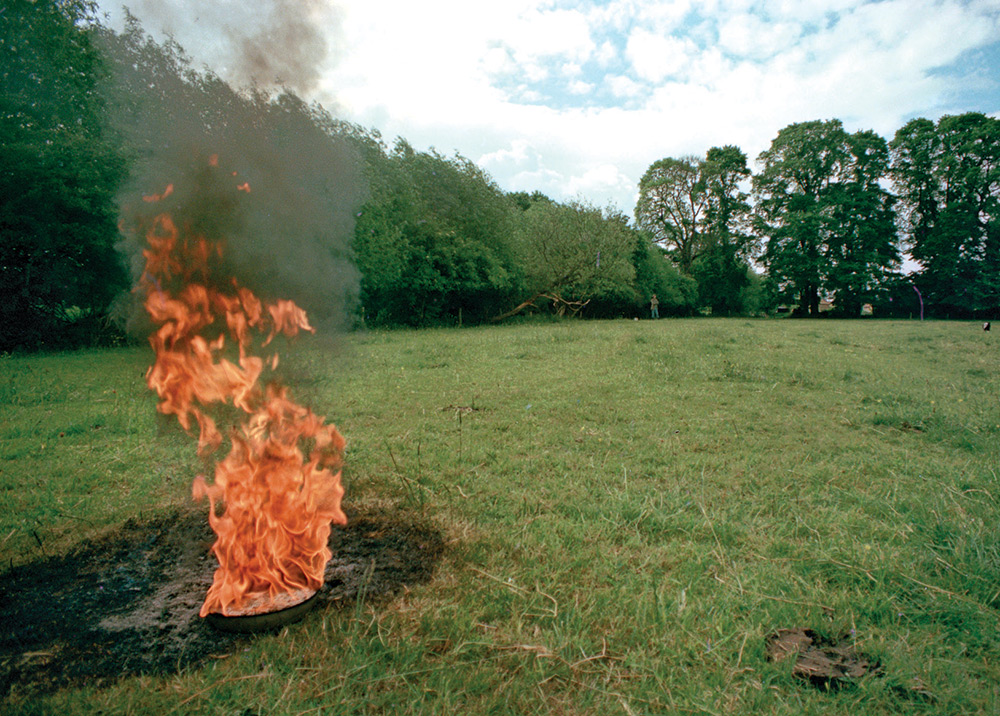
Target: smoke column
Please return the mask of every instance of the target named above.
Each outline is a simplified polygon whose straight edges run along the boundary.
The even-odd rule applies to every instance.
[[[240,89],[252,86],[268,90],[280,87],[289,89],[301,96],[307,96],[315,88],[323,70],[338,59],[337,47],[341,42],[341,12],[325,0],[265,0],[261,2],[235,2],[227,0],[206,3],[202,0],[135,0],[129,3],[129,11],[136,15],[149,31],[164,33],[184,45],[233,87]]]
[[[162,192],[169,183],[175,186],[170,208],[175,220],[211,237],[225,239],[227,267],[240,282],[264,299],[290,298],[304,308],[320,333],[340,324],[358,292],[359,278],[350,256],[354,217],[365,195],[361,163],[349,142],[337,133],[337,124],[323,109],[308,105],[288,90],[273,95],[259,88],[238,92],[216,75],[192,70],[179,45],[158,45],[131,18],[124,33],[104,33],[104,48],[113,71],[108,96],[122,140],[135,154],[121,195],[123,251],[128,257],[136,280],[141,270],[145,236],[134,228],[165,207],[141,202],[141,196]],[[304,63],[303,46],[295,40],[299,19],[269,30],[264,44],[254,44],[255,32],[230,42],[239,49],[229,70],[239,73],[263,72],[261,58],[268,57],[268,71],[293,73],[297,83],[315,82],[317,69]],[[145,332],[143,313],[135,304],[127,311],[136,333]],[[260,14],[290,15],[288,0],[268,4]],[[314,33],[303,36],[318,48],[323,40]],[[235,190],[246,183],[249,195]],[[214,154],[219,168],[209,167]]]

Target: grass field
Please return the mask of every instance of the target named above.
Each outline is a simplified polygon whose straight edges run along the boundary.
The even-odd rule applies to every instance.
[[[43,696],[14,691],[0,708],[4,713],[409,714],[998,714],[1000,706],[1000,336],[963,322],[699,319],[560,323],[472,329],[356,333],[331,352],[301,339],[287,361],[297,396],[336,423],[348,439],[345,506],[392,505],[424,515],[444,533],[448,548],[433,578],[392,599],[317,612],[276,635],[257,638],[242,652],[167,677],[131,677],[104,689],[70,689]],[[155,398],[142,381],[149,351],[124,349],[0,359],[0,560],[5,567],[64,552],[81,539],[189,501],[190,481],[201,468],[192,440],[155,416]],[[840,689],[819,689],[792,674],[792,660],[769,661],[766,639],[778,629],[800,627],[850,642],[882,668]]]

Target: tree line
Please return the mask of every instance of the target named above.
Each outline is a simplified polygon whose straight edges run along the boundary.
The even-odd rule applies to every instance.
[[[240,132],[253,127],[252,141],[273,140],[306,166],[349,149],[366,184],[352,211],[351,231],[348,249],[360,275],[348,306],[352,322],[369,326],[478,324],[536,313],[561,316],[642,317],[656,293],[662,315],[758,314],[782,304],[802,315],[816,315],[824,301],[844,315],[859,315],[862,304],[873,304],[878,315],[907,315],[920,295],[933,315],[994,316],[1000,303],[1000,225],[998,219],[1000,120],[973,113],[932,121],[914,118],[888,142],[873,132],[848,133],[838,120],[796,123],[781,130],[752,170],[738,146],[713,147],[702,157],[665,158],[653,163],[641,179],[635,217],[581,199],[562,203],[537,192],[505,192],[476,164],[463,156],[418,151],[402,138],[388,143],[374,130],[343,121],[289,93],[237,92],[209,72],[194,70],[178,46],[153,42],[133,19],[120,35],[100,25],[91,0],[9,0],[0,25],[3,89],[0,99],[0,283],[0,350],[64,347],[124,339],[121,305],[130,285],[128,266],[117,249],[118,196],[136,167],[150,158],[157,127],[187,123],[196,135],[239,147]],[[918,271],[906,277],[899,271],[903,248],[919,263]],[[345,250],[331,238],[329,252]]]
[[[361,146],[370,194],[356,216],[353,248],[361,279],[357,321],[370,326],[402,325],[411,326],[472,324],[509,319],[531,313],[598,316],[642,315],[652,293],[659,292],[667,309],[686,314],[695,308],[694,284],[664,259],[663,253],[619,211],[612,207],[598,207],[585,201],[557,202],[540,193],[505,192],[476,164],[460,155],[444,156],[435,151],[419,152],[401,138],[388,147],[376,132],[340,124],[334,131]]]
[[[747,264],[755,259],[764,268],[771,301],[783,302],[798,315],[817,316],[822,303],[832,304],[835,315],[858,316],[866,303],[879,315],[909,315],[924,302],[932,315],[958,317],[994,317],[1000,308],[1000,120],[973,112],[932,121],[920,118],[907,122],[889,142],[870,130],[848,133],[839,120],[800,122],[783,128],[758,159],[759,171],[752,175],[741,150],[731,146],[711,148],[705,157],[668,158],[653,163],[641,180],[636,223],[652,235],[685,274],[698,280],[700,306],[727,313],[747,309],[737,300]],[[918,267],[906,276],[900,270],[905,249]]]

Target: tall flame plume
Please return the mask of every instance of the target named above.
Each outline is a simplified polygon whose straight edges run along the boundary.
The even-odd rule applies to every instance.
[[[346,441],[334,426],[290,398],[287,387],[264,383],[265,372],[277,368],[277,352],[264,359],[253,352],[266,347],[280,334],[291,338],[301,331],[314,332],[304,311],[289,299],[265,303],[234,278],[219,277],[225,242],[199,234],[165,212],[155,215],[146,230],[145,269],[139,284],[146,310],[157,328],[149,339],[156,357],[145,378],[159,397],[158,412],[175,416],[183,428],[192,433],[197,425],[199,454],[210,454],[224,444],[223,436],[211,414],[230,404],[243,419],[229,431],[230,452],[216,463],[213,482],[197,476],[192,495],[209,500],[209,521],[218,538],[211,548],[220,563],[200,613],[229,615],[263,611],[289,593],[316,591],[322,584],[324,567],[332,555],[327,545],[332,523],[347,524],[342,508],[341,470]],[[148,202],[165,202],[174,192],[170,185],[162,193],[143,197]],[[249,184],[233,184],[233,192],[249,192]]]

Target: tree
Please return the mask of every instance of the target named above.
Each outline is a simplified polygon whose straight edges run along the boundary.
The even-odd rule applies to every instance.
[[[682,275],[664,250],[649,239],[648,235],[634,228],[630,228],[633,240],[631,261],[634,271],[634,279],[630,281],[608,282],[592,296],[586,306],[586,316],[593,318],[647,318],[650,314],[650,299],[655,293],[659,301],[659,312],[661,316],[694,314],[698,304],[698,285],[692,277]]]
[[[798,310],[804,315],[817,315],[821,296],[833,295],[842,303],[842,310],[856,315],[862,301],[869,297],[898,263],[898,251],[891,221],[891,200],[879,183],[885,175],[885,141],[872,132],[846,133],[838,119],[794,124],[782,129],[759,160],[764,169],[752,180],[757,203],[755,223],[758,233],[768,239],[763,258],[771,279],[782,297],[798,304]]]
[[[781,130],[768,149],[758,159],[764,170],[754,177],[753,184],[757,202],[756,226],[759,234],[768,238],[764,260],[771,278],[787,298],[797,302],[803,314],[816,315],[826,268],[823,252],[827,188],[835,179],[839,165],[845,160],[842,140],[844,133],[839,119],[826,122],[811,122],[791,125]]]
[[[692,264],[692,274],[699,284],[699,306],[711,308],[716,314],[731,314],[745,312],[744,292],[749,280],[749,262],[756,250],[756,239],[749,229],[749,198],[740,186],[751,177],[745,154],[736,146],[712,147],[700,167],[708,200],[704,233],[705,247],[702,253]]]
[[[747,264],[740,260],[730,247],[723,243],[712,243],[695,262],[692,268],[692,276],[697,286],[697,307],[710,309],[713,315],[736,315],[744,312],[743,291],[748,282]]]
[[[897,132],[892,142],[892,178],[901,203],[900,226],[913,258],[922,266],[916,278],[934,311],[940,314],[994,316],[1000,305],[1000,120],[976,112],[942,117],[936,125],[925,119],[914,119]]]
[[[519,262],[525,272],[525,291],[528,296],[511,309],[497,316],[497,321],[514,315],[544,299],[550,302],[558,316],[578,314],[595,295],[629,285],[634,278],[635,270],[630,260],[634,246],[633,234],[624,215],[612,209],[602,210],[589,204],[574,202],[564,205],[540,200],[524,211],[517,239]]]
[[[553,203],[553,201],[542,192],[537,190],[530,193],[523,191],[510,192],[508,196],[519,209],[526,212],[532,205],[539,203]]]
[[[401,166],[389,158],[386,148],[378,135],[360,133],[353,139],[361,148],[370,193],[367,200],[361,208],[355,227],[353,243],[355,258],[361,277],[361,304],[364,323],[376,325],[400,322],[404,309],[396,305],[397,296],[406,284],[411,251],[409,227],[415,225],[416,188]]]
[[[745,155],[737,146],[711,147],[704,159],[693,156],[661,159],[651,165],[640,181],[636,215],[637,224],[665,249],[683,274],[695,278],[699,288],[699,303],[719,312],[730,313],[741,311],[739,295],[746,282],[748,263],[757,245],[748,225],[749,205],[742,186],[750,177]]]
[[[650,297],[654,294],[658,296],[660,316],[688,316],[693,314],[699,304],[698,285],[694,278],[682,274],[661,247],[650,241],[644,233],[639,231],[632,259],[635,270],[635,284],[638,301],[634,304],[632,315],[640,317],[648,317]]]
[[[755,239],[750,232],[748,223],[749,211],[748,195],[740,186],[751,177],[745,154],[736,146],[728,145],[723,147],[711,147],[701,168],[708,196],[707,224],[708,232],[714,240],[732,244],[736,253],[744,258],[751,257],[755,245]]]
[[[368,323],[419,325],[457,322],[478,323],[507,307],[521,285],[521,273],[513,247],[514,205],[486,173],[460,154],[447,159],[436,152],[418,152],[401,139],[390,152],[381,147],[366,153],[372,195],[362,210],[356,227],[354,247],[362,277],[362,298]]]
[[[941,152],[941,143],[934,124],[929,119],[913,119],[897,131],[891,144],[891,179],[899,200],[897,207],[897,218],[900,228],[910,247],[925,245],[928,237],[937,220],[938,208],[938,185],[936,165]]]
[[[833,294],[836,312],[846,316],[860,316],[862,304],[871,302],[890,271],[899,264],[899,251],[894,222],[894,199],[881,184],[888,171],[888,148],[884,138],[870,131],[861,131],[847,137],[848,157],[842,181],[831,185],[829,199],[831,206],[827,244],[828,271],[826,289]]]
[[[710,208],[709,194],[702,172],[702,160],[693,156],[678,158],[667,158],[656,161],[646,171],[639,183],[639,196],[635,210],[637,225],[668,251],[683,273],[690,274],[693,263],[705,250],[705,226]]]
[[[83,0],[9,0],[0,16],[0,61],[3,91],[0,95],[0,235],[0,284],[5,298],[0,304],[0,350],[77,345],[96,341],[103,332],[102,320],[114,296],[126,285],[126,275],[114,248],[116,233],[115,191],[123,173],[123,159],[107,137],[102,101],[95,87],[103,71],[100,56],[93,43],[94,4]]]

